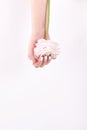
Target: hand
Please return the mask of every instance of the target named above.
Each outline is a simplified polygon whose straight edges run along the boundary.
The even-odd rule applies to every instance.
[[[34,51],[34,49],[36,46],[37,41],[42,38],[46,39],[45,38],[45,34],[43,33],[38,34],[40,33],[33,34],[35,33],[33,33],[30,38],[28,49],[28,56],[31,61],[32,59],[32,62],[34,66],[34,67],[39,68],[37,67],[42,67],[48,64],[51,60],[51,56],[45,56],[39,57],[37,58],[39,59],[35,58]],[[50,39],[50,38],[49,37],[49,39]]]

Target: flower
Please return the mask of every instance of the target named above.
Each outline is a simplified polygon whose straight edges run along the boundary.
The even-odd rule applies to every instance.
[[[36,58],[46,55],[47,56],[51,56],[52,59],[56,59],[56,58],[59,53],[58,43],[55,42],[50,40],[41,39],[40,38],[36,44],[36,47],[34,49],[34,54]]]

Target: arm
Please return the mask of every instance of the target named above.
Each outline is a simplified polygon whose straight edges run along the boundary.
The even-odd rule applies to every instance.
[[[46,30],[45,31],[46,25],[46,12],[47,0],[30,0],[31,12],[32,26],[32,33],[36,34],[40,33],[44,34]]]
[[[42,38],[45,39],[46,37],[46,22],[47,6],[47,2],[49,1],[45,0],[30,0],[31,15],[32,23],[32,30],[30,39],[29,43],[28,52],[28,56],[30,60],[32,60],[34,66],[37,67],[41,67],[49,63],[51,59],[48,57],[42,57],[41,59],[41,57],[38,59],[35,58],[34,53],[34,49],[36,44],[38,40]]]

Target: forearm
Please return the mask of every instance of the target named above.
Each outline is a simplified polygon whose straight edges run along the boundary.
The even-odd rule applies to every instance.
[[[45,29],[46,25],[46,14],[47,4],[47,0],[30,0],[31,12],[32,26],[32,30],[34,33],[45,32],[46,30],[45,31],[46,27]]]

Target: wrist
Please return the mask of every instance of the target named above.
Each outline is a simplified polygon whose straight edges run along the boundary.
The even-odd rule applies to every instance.
[[[39,30],[32,29],[32,35],[36,37],[43,38],[47,37],[46,36],[46,30],[44,29],[37,29]]]

